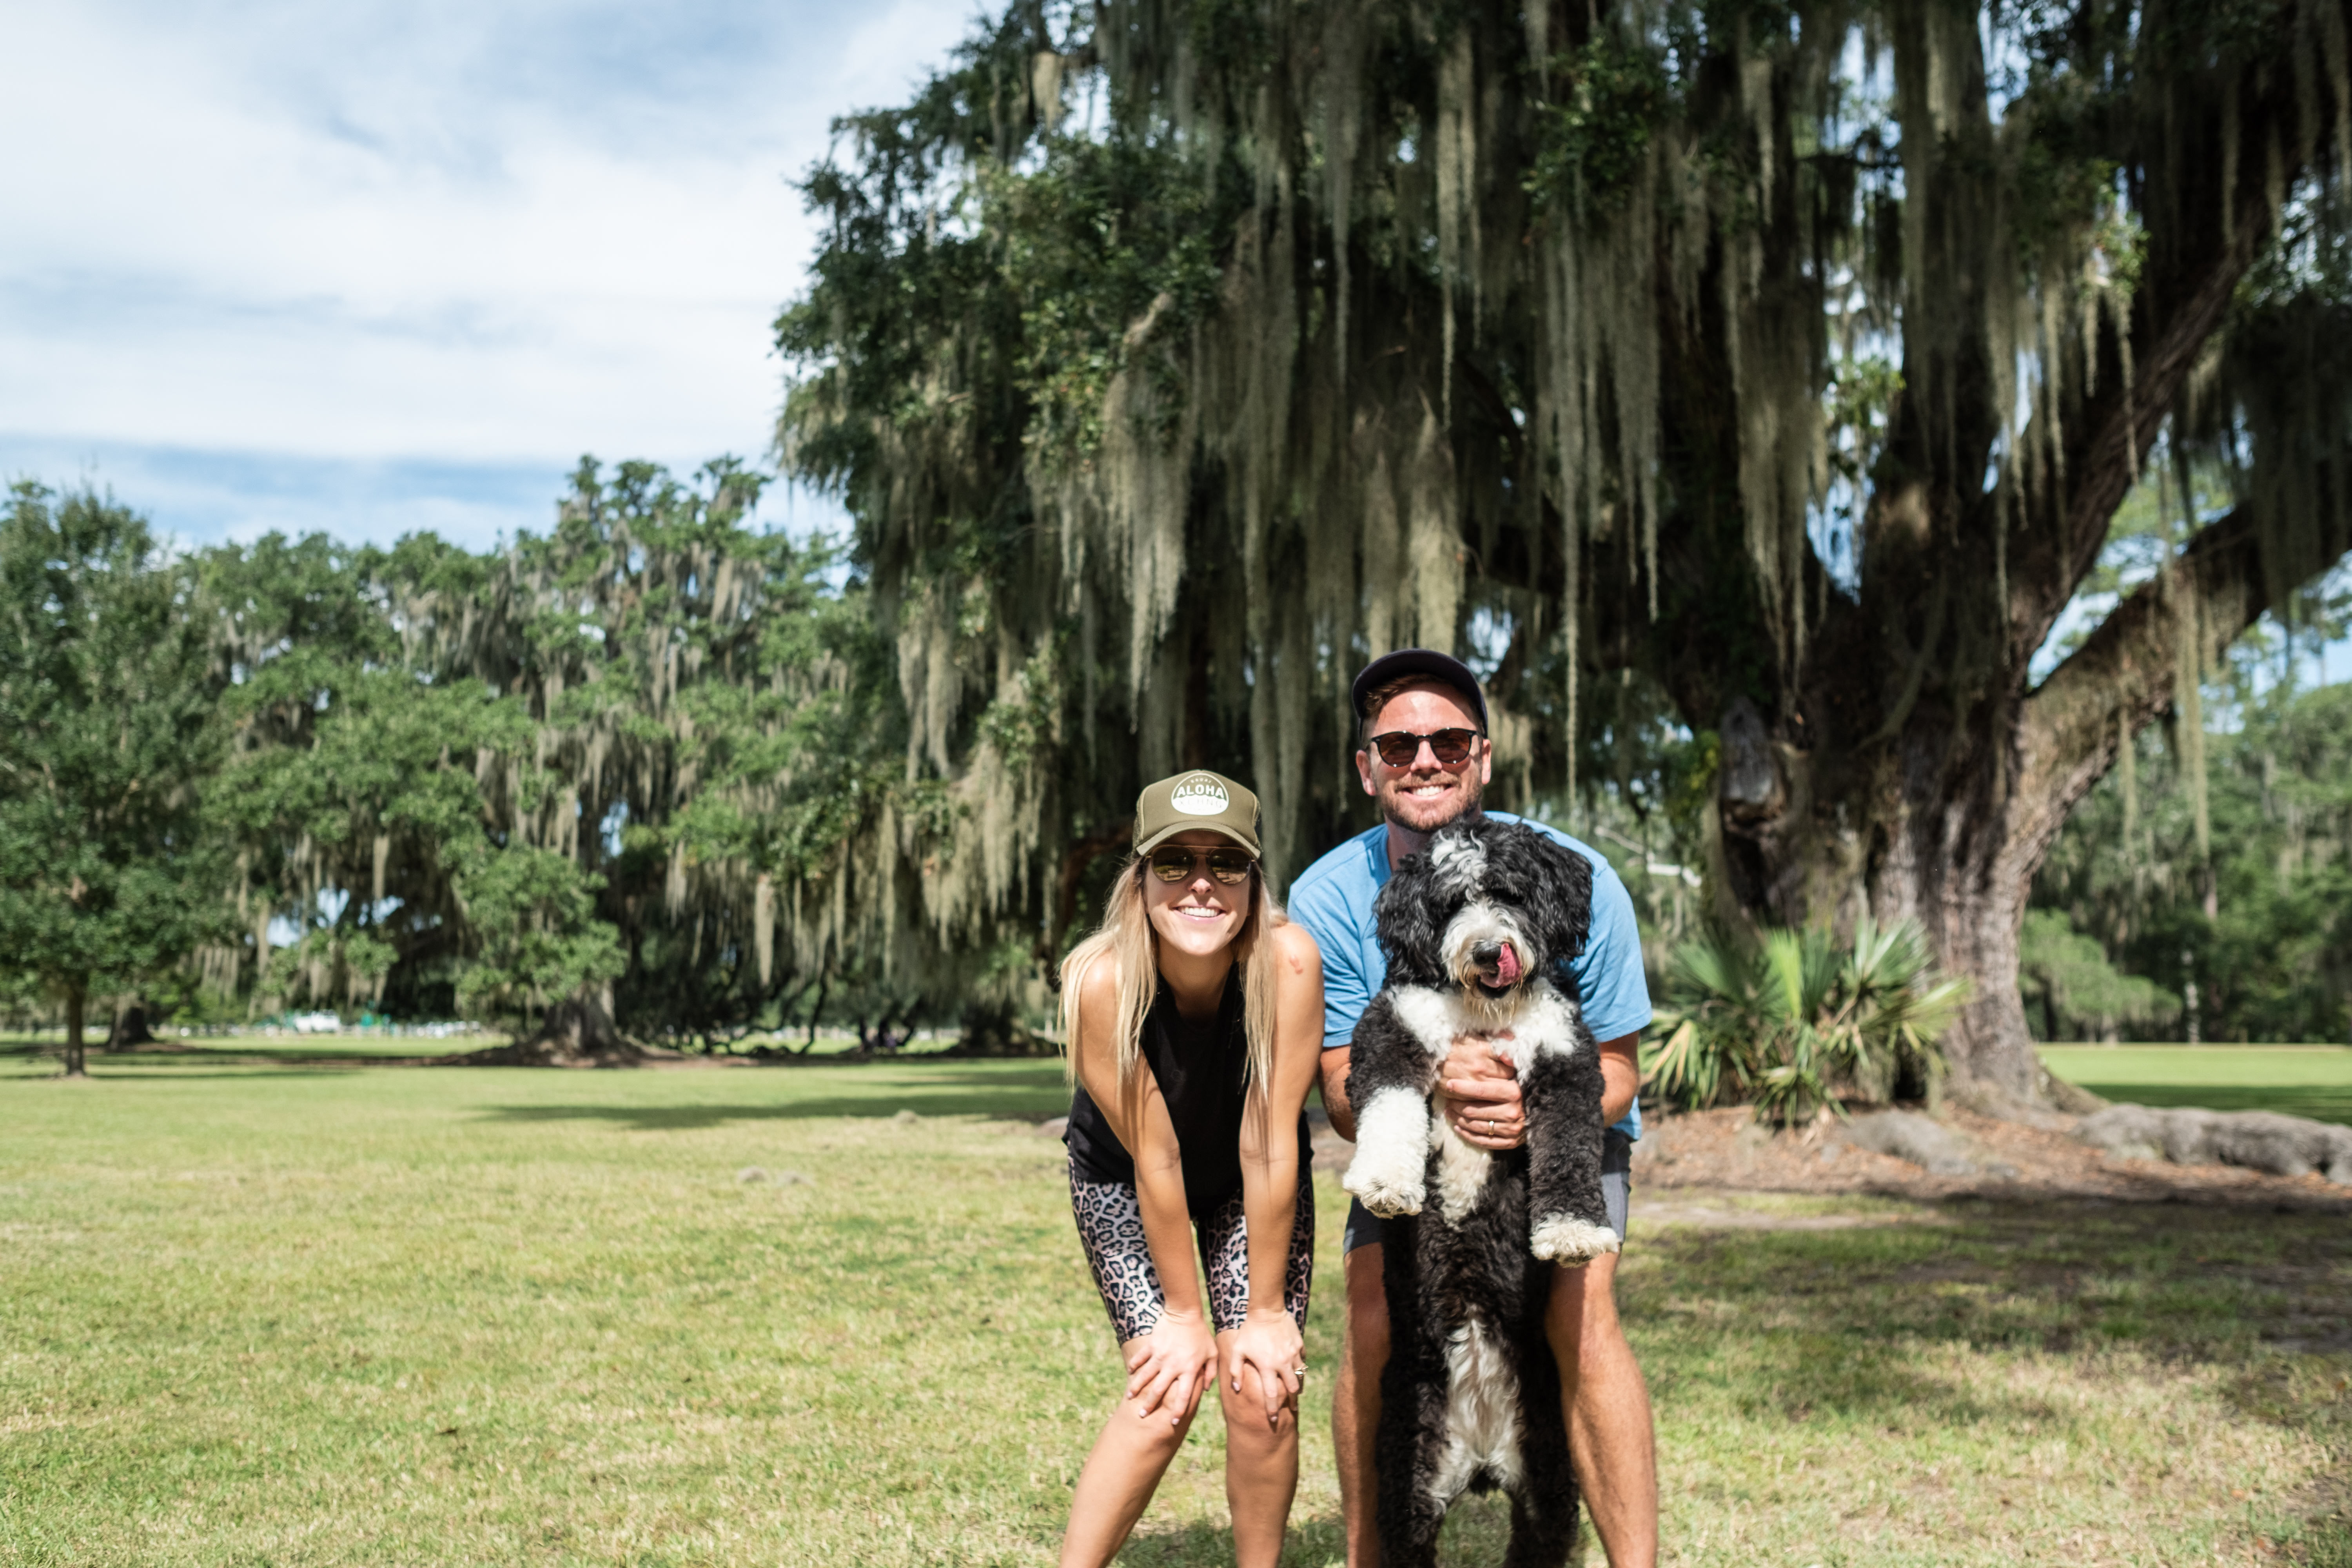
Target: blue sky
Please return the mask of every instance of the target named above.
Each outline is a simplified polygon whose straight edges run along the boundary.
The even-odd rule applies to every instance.
[[[272,0],[83,0],[0,8],[0,56],[12,61],[10,91],[0,99],[0,477],[107,487],[187,543],[251,538],[271,529],[381,541],[428,527],[476,547],[543,523],[579,455],[651,458],[683,472],[720,453],[762,458],[782,383],[767,324],[800,285],[815,231],[786,182],[825,152],[829,119],[847,109],[897,100],[965,33],[971,0],[626,5],[582,0],[347,0],[333,6]],[[831,522],[829,503],[778,492],[767,511],[796,525]]]

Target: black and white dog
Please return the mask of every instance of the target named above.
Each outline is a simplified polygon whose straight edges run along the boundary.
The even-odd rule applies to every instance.
[[[1357,1121],[1357,1151],[1342,1184],[1386,1220],[1384,1280],[1391,1332],[1376,1446],[1381,1560],[1391,1568],[1433,1563],[1444,1515],[1464,1490],[1503,1489],[1513,1500],[1510,1564],[1560,1564],[1575,1542],[1578,1500],[1545,1321],[1552,1264],[1580,1264],[1621,1245],[1608,1223],[1601,1185],[1602,1082],[1597,1045],[1574,998],[1554,985],[1555,966],[1580,952],[1588,935],[1592,868],[1579,853],[1522,825],[1482,822],[1450,826],[1396,869],[1374,905],[1389,981],[1354,1029],[1348,1093]],[[1456,1036],[1507,1032],[1496,1049],[1511,1059],[1521,1085],[1528,1133],[1524,1149],[1495,1155],[1463,1142],[1432,1101],[1437,1068]]]

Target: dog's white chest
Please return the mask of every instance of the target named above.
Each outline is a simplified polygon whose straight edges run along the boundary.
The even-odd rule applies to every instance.
[[[1495,1036],[1507,1030],[1510,1039],[1496,1039],[1496,1051],[1523,1065],[1542,1053],[1571,1054],[1577,1047],[1578,1005],[1546,981],[1538,980],[1517,1006],[1502,1013],[1473,1006],[1459,991],[1399,985],[1390,994],[1397,1016],[1433,1061],[1443,1059],[1457,1037],[1472,1034]]]
[[[1484,1469],[1507,1489],[1516,1489],[1523,1480],[1518,1385],[1506,1355],[1475,1318],[1452,1336],[1446,1349],[1448,1381],[1444,1452],[1429,1487],[1440,1507],[1450,1505]]]
[[[1431,1109],[1431,1141],[1437,1158],[1433,1194],[1442,1215],[1449,1224],[1459,1225],[1471,1210],[1486,1183],[1494,1162],[1493,1155],[1466,1142],[1457,1134],[1443,1110],[1441,1101],[1433,1101]]]

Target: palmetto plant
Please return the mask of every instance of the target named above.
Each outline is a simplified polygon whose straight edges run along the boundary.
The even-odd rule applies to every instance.
[[[1955,1017],[1969,989],[1965,979],[1937,976],[1921,927],[1908,920],[1883,927],[1864,916],[1848,943],[1839,944],[1826,929],[1768,930],[1758,939],[1717,931],[1677,947],[1669,963],[1662,1036],[1644,1048],[1644,1085],[1669,1100],[1696,1109],[1724,1103],[1752,1102],[1763,1116],[1785,1125],[1807,1120],[1825,1107],[1843,1114],[1843,1097],[1885,1102],[1905,1085],[1932,1095],[1946,1068],[1936,1041]]]

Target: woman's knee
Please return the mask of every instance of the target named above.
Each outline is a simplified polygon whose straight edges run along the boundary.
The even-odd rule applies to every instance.
[[[1172,1421],[1164,1407],[1145,1415],[1137,1401],[1128,1397],[1120,1402],[1112,1418],[1113,1426],[1126,1428],[1126,1440],[1132,1449],[1163,1461],[1173,1457],[1185,1442],[1193,1416],[1188,1414],[1179,1421]]]
[[[1297,1437],[1297,1413],[1293,1405],[1281,1406],[1274,1422],[1268,1423],[1262,1396],[1245,1389],[1244,1394],[1236,1394],[1221,1384],[1228,1456],[1263,1457],[1275,1454],[1296,1444]]]

